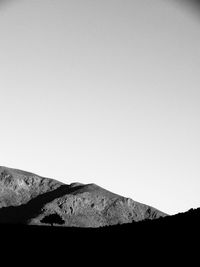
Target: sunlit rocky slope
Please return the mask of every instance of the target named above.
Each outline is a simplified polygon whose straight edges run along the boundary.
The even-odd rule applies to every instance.
[[[42,177],[35,174],[19,170],[4,167],[0,167],[0,223],[19,223],[37,225],[74,226],[77,227],[97,227],[128,223],[136,221],[150,220],[166,216],[166,214],[150,206],[140,203],[128,198],[115,194],[104,189],[95,184],[87,184],[73,183],[69,185],[60,182],[56,180]]]

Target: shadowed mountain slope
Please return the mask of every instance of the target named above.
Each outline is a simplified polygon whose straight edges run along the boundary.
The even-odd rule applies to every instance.
[[[155,219],[166,216],[166,214],[154,208],[116,194],[102,188],[95,184],[86,184],[74,183],[67,185],[53,179],[45,178],[28,172],[4,167],[0,167],[0,223],[17,223],[35,225],[51,225],[75,227],[97,227],[114,225]]]

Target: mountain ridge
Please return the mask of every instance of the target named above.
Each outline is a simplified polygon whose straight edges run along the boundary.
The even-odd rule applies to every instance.
[[[0,167],[0,222],[9,223],[19,223],[33,225],[49,225],[75,227],[97,227],[114,225],[141,221],[144,220],[151,220],[167,216],[167,214],[156,209],[150,206],[119,195],[109,191],[95,184],[85,184],[77,183],[65,184],[54,179],[50,178],[42,177],[36,174],[16,169],[5,167]]]

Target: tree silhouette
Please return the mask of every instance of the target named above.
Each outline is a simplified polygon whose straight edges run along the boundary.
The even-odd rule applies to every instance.
[[[51,214],[44,217],[41,221],[43,223],[51,224],[52,227],[53,225],[54,224],[59,224],[61,225],[65,223],[65,222],[61,217],[61,216],[56,213],[57,214]]]

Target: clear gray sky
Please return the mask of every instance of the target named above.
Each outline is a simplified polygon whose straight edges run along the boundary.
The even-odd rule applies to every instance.
[[[200,206],[200,22],[196,13],[186,6],[170,0],[18,0],[0,1],[0,165],[31,171],[43,176],[50,177],[69,183],[77,181],[85,183],[93,182],[114,192],[153,206],[171,214]]]

